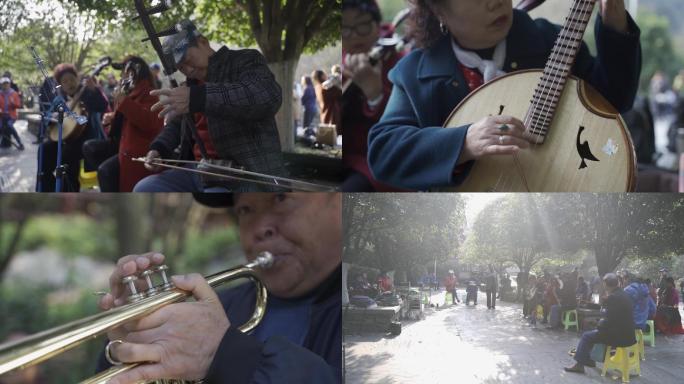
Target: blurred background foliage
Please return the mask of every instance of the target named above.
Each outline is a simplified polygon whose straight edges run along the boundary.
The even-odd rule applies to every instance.
[[[190,194],[94,194],[68,195],[2,194],[0,198],[0,315],[0,343],[12,337],[31,334],[97,313],[97,297],[93,292],[107,289],[108,276],[113,270],[117,259],[126,254],[141,253],[154,250],[165,254],[172,273],[212,273],[244,262],[234,218],[226,209],[211,209],[196,203]],[[39,365],[39,380],[34,382],[65,383],[79,382],[94,372],[97,360],[105,340],[101,337]],[[15,383],[18,377],[0,376],[0,383]]]

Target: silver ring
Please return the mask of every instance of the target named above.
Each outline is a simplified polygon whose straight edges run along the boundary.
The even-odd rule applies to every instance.
[[[510,128],[507,124],[503,124],[498,128],[500,132],[507,132]]]
[[[117,339],[117,340],[110,341],[106,346],[105,351],[105,357],[108,362],[113,365],[116,366],[122,365],[123,363],[115,359],[111,356],[111,346],[115,344],[123,344],[122,340]]]
[[[504,135],[500,135],[499,138],[499,144],[502,145],[504,144]]]

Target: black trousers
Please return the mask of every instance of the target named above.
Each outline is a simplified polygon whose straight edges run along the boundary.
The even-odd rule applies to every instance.
[[[101,192],[119,192],[119,178],[120,166],[117,154],[102,162],[98,168],[97,176]]]
[[[496,304],[496,295],[497,291],[495,290],[486,289],[487,303],[487,307],[490,308],[494,308]]]
[[[79,192],[80,188],[79,175],[81,158],[83,160],[82,147],[86,137],[78,138],[68,142],[64,142],[62,148],[62,164],[66,165],[66,170],[62,186],[62,192]],[[43,144],[43,159],[41,169],[42,192],[54,192],[56,187],[55,171],[57,158],[57,142],[49,141]]]

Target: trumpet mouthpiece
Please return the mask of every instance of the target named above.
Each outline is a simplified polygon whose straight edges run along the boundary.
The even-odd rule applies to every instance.
[[[256,267],[265,268],[263,269],[269,268],[273,265],[274,257],[270,252],[261,252],[252,263]]]

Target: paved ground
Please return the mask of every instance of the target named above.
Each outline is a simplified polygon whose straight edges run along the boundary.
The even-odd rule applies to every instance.
[[[487,310],[485,294],[480,294],[477,307],[458,305],[430,311],[425,320],[416,322],[404,322],[401,335],[395,337],[380,335],[345,335],[346,384],[367,383],[395,384],[400,383],[462,384],[481,383],[545,384],[554,383],[613,383],[621,381],[611,378],[601,378],[599,368],[588,368],[586,375],[564,373],[562,368],[575,362],[566,352],[577,344],[578,336],[574,331],[551,331],[543,328],[531,329],[521,318],[521,306],[516,303],[498,302],[496,310]],[[646,361],[641,363],[642,377],[632,377],[631,383],[658,384],[682,383],[684,375],[684,336],[657,336],[655,349],[646,345]],[[432,297],[435,302],[444,302],[442,297]],[[459,291],[459,297],[464,297],[464,292]]]
[[[17,130],[25,147],[24,151],[17,150],[16,147],[6,148],[0,148],[0,192],[32,192],[35,190],[36,164],[38,145],[30,144],[37,138],[27,130],[27,122],[24,120],[19,120],[14,124]]]

